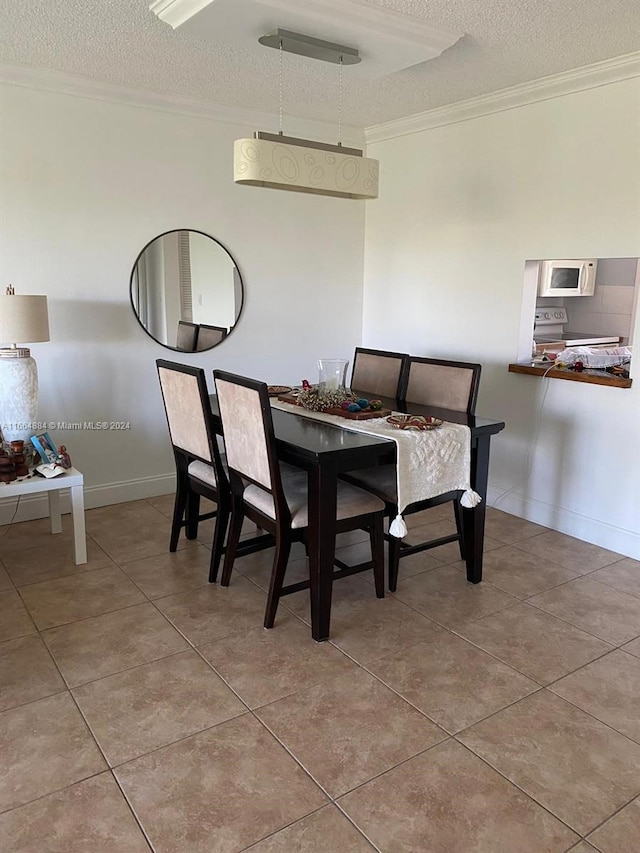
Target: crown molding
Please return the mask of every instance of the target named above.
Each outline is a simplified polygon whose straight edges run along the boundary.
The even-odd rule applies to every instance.
[[[213,0],[153,0],[149,4],[149,10],[155,14],[165,23],[175,29],[184,23],[211,3]]]
[[[625,55],[497,91],[492,93],[365,128],[366,143],[370,144],[476,118],[542,101],[559,97],[640,76],[640,51]]]
[[[48,92],[122,104],[136,107],[186,115],[251,128],[266,130],[277,126],[277,114],[236,107],[222,106],[206,101],[173,94],[165,95],[102,82],[92,79],[51,70],[0,63],[0,83],[4,83]],[[291,117],[286,117],[290,125],[287,130],[302,134],[322,138],[335,136],[336,130],[334,125],[309,119]],[[343,125],[344,142],[362,146],[364,139],[362,129]]]
[[[436,26],[430,23],[426,19],[381,6],[373,6],[365,0],[313,0],[313,4],[305,4],[304,15],[322,21],[339,19],[342,23],[354,24],[361,28],[406,40],[421,45],[426,43],[439,53],[450,46],[462,37],[463,32]],[[254,0],[259,4],[294,12],[300,12],[300,0]]]
[[[464,33],[432,25],[426,19],[410,15],[384,7],[373,6],[365,0],[314,0],[313,5],[309,2],[303,3],[298,0],[252,0],[257,4],[284,12],[303,13],[306,18],[323,23],[338,20],[344,25],[351,24],[370,31],[404,39],[419,45],[430,44],[436,56],[461,37]],[[217,0],[152,0],[148,8],[163,21],[176,29],[207,7],[214,4]]]

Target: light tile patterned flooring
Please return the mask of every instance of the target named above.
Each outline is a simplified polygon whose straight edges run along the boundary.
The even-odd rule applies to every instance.
[[[557,853],[629,853],[640,848],[640,563],[489,508],[484,583],[468,585],[455,545],[403,559],[397,593],[378,602],[368,575],[345,579],[335,585],[331,643],[315,644],[310,637],[307,592],[282,601],[273,631],[261,628],[271,551],[240,559],[228,590],[206,583],[212,522],[202,525],[198,542],[183,541],[175,556],[167,553],[171,496],[88,511],[89,563],[75,567],[69,526],[52,538],[45,519],[0,529],[0,849],[7,851],[136,853],[144,850],[219,853],[365,853]],[[441,535],[453,528],[447,506],[413,518],[410,536]],[[360,533],[341,538],[342,556],[356,560],[367,547]],[[290,578],[305,576],[303,552],[296,550],[290,566]]]

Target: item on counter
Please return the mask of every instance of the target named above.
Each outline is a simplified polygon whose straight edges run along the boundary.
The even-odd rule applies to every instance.
[[[605,368],[606,372],[619,377],[625,378],[629,378],[629,371],[625,367],[618,365]]]
[[[630,362],[632,355],[632,347],[623,346],[603,348],[583,346],[571,346],[558,353],[556,366],[562,364],[569,367],[574,367],[576,363],[581,362],[584,369],[598,369],[603,370],[609,367],[626,365]]]

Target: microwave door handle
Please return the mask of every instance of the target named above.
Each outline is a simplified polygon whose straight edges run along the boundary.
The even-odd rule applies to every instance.
[[[583,294],[586,284],[587,270],[587,266],[585,262],[580,265],[580,270],[578,284],[578,290],[579,294]]]

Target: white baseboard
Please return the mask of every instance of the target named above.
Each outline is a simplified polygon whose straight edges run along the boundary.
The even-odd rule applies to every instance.
[[[175,489],[175,474],[169,474],[95,486],[84,486],[85,509],[89,509],[173,493]],[[45,494],[3,500],[0,487],[0,525],[48,517],[48,500]],[[61,512],[68,513],[71,509],[68,490],[61,490]]]
[[[488,506],[494,506],[498,509],[598,546],[640,561],[640,533],[612,525],[594,518],[588,517],[543,501],[524,497],[514,493],[505,495],[504,489],[499,489],[490,485],[488,489],[487,502]]]
[[[505,495],[505,490],[489,485],[487,499],[487,504],[508,513],[640,561],[640,533],[614,526],[543,501],[527,498],[514,493]],[[96,486],[85,486],[85,508],[89,509],[167,494],[175,492],[175,474],[157,476]],[[2,499],[0,490],[0,525],[48,517],[48,502],[45,495],[21,498],[18,506],[18,499]],[[61,495],[61,507],[63,514],[71,511],[68,492],[63,491]]]

